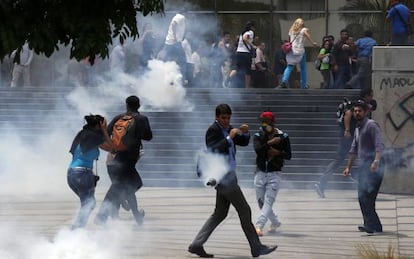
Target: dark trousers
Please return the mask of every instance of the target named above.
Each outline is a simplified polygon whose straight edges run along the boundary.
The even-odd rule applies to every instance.
[[[142,216],[138,210],[138,206],[136,197],[135,192],[139,190],[142,186],[142,180],[140,176],[135,167],[135,163],[120,163],[120,162],[113,165],[108,165],[107,168],[112,182],[110,187],[105,196],[99,211],[97,215],[97,219],[99,223],[105,223],[108,217],[109,216],[113,216],[118,214],[118,210],[122,202],[127,201],[130,209],[136,220],[139,220]]]
[[[164,46],[163,55],[164,56],[160,57],[163,61],[175,61],[180,68],[182,76],[183,76],[183,80],[187,80],[187,65],[186,56],[181,44],[181,42],[179,42],[172,45],[165,44]]]
[[[323,80],[323,84],[322,89],[330,89],[332,84],[332,74],[330,69],[324,69],[326,70],[321,70],[321,72],[324,82]]]
[[[254,226],[251,221],[251,210],[239,186],[235,187],[230,190],[226,188],[218,188],[216,195],[216,202],[215,209],[213,213],[207,220],[195,238],[192,243],[193,246],[202,246],[204,244],[215,229],[227,216],[230,206],[230,204],[234,206],[238,214],[241,224],[244,233],[250,245],[251,250],[252,254],[257,254],[261,247],[261,243],[257,234]]]
[[[267,71],[254,70],[253,72],[252,70],[252,84],[254,88],[265,88],[267,87],[266,80],[266,73]]]
[[[368,57],[358,57],[358,69],[357,73],[352,76],[352,77],[347,83],[348,86],[354,89],[369,88],[372,86],[368,85],[370,86],[367,85],[368,79],[371,75],[371,65],[370,58]]]
[[[338,168],[339,166],[343,164],[344,160],[348,157],[348,153],[352,144],[353,140],[353,138],[352,137],[348,138],[344,137],[344,132],[342,129],[339,133],[343,135],[341,136],[340,136],[338,149],[334,159],[328,165],[320,178],[320,182],[319,184],[321,189],[325,189],[328,180]]]
[[[358,198],[360,206],[361,211],[363,216],[364,226],[372,230],[378,231],[382,231],[382,225],[378,216],[376,212],[375,204],[378,193],[382,182],[383,176],[384,167],[380,164],[377,172],[370,172],[370,166],[374,159],[371,159],[362,161],[361,166],[359,170],[358,185]]]
[[[233,87],[238,88],[244,88],[245,86],[245,76],[247,75],[251,75],[252,73],[251,66],[252,62],[252,58],[250,53],[246,52],[237,52],[236,55],[237,76],[238,79],[233,86]]]
[[[410,36],[406,33],[393,33],[392,36],[392,45],[408,45],[408,36]]]

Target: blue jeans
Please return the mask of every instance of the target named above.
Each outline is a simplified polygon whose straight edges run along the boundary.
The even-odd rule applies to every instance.
[[[275,225],[279,223],[278,217],[273,210],[273,205],[275,201],[280,186],[281,178],[278,172],[272,172],[264,173],[266,172],[257,171],[255,176],[254,181],[256,192],[256,197],[259,204],[259,208],[261,209],[260,215],[257,220],[256,226],[262,228],[263,228],[269,218],[271,224]]]
[[[350,80],[351,76],[351,65],[347,63],[348,64],[339,64],[338,66],[338,70],[336,73],[335,81],[334,86],[335,89],[343,89],[346,83]]]
[[[67,181],[69,186],[75,193],[80,199],[81,207],[72,228],[81,228],[85,226],[91,213],[95,206],[96,202],[94,195],[95,189],[95,178],[91,169],[78,167],[76,168],[69,168],[67,174]]]
[[[306,61],[306,57],[305,53],[304,53],[300,62],[300,69],[301,85],[301,89],[306,89],[307,87],[307,78]],[[287,83],[289,80],[291,73],[293,70],[295,65],[292,65],[290,64],[285,68],[282,79],[282,83],[288,84]]]

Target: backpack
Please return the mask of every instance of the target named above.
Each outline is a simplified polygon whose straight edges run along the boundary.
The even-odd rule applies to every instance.
[[[343,101],[338,106],[336,114],[337,116],[337,122],[342,126],[344,122],[344,118],[346,111],[352,109],[353,103],[345,97],[344,96]]]
[[[318,58],[317,58],[314,63],[315,68],[316,70],[320,70],[321,64],[321,60]]]
[[[112,132],[112,144],[116,151],[126,151],[134,139],[135,129],[135,120],[134,116],[126,114],[120,117],[114,124]]]

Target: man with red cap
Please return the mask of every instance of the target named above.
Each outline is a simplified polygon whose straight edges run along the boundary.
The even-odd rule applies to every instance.
[[[271,224],[269,229],[269,233],[274,233],[281,224],[277,216],[273,210],[273,206],[281,183],[281,171],[285,160],[291,160],[291,151],[290,142],[288,134],[275,127],[275,118],[273,113],[269,111],[264,111],[259,117],[261,124],[260,131],[254,135],[254,148],[257,155],[256,160],[256,169],[254,182],[258,204],[261,211],[256,223],[256,231],[259,236],[263,236],[263,229],[268,219]]]

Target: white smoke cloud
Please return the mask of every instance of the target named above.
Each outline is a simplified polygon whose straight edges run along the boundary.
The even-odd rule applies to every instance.
[[[15,194],[17,193],[23,195],[33,193],[52,193],[66,189],[66,183],[65,179],[66,169],[70,159],[68,151],[70,147],[71,139],[67,133],[59,132],[50,129],[50,135],[46,136],[41,136],[30,143],[25,142],[17,135],[10,132],[6,134],[7,143],[0,146],[0,151],[3,155],[0,158],[0,181],[1,183],[0,194],[4,194],[8,193]]]
[[[110,75],[103,76],[97,78],[99,90],[87,88],[80,86],[76,88],[66,97],[70,104],[75,107],[79,114],[97,113],[104,114],[123,103],[126,97],[131,95],[135,95],[139,96],[141,100],[142,110],[146,110],[169,111],[173,110],[178,111],[191,111],[195,105],[186,100],[186,91],[182,84],[182,77],[180,73],[179,68],[175,62],[165,62],[158,60],[150,60],[148,66],[149,70],[140,77],[121,72]]]
[[[72,259],[102,259],[121,258],[120,254],[122,243],[131,238],[133,232],[130,227],[120,224],[116,226],[104,230],[88,231],[84,229],[79,229],[72,231],[67,228],[62,228],[51,240],[41,235],[20,230],[17,226],[3,225],[0,228],[0,236],[9,238],[2,238],[0,245],[0,258],[15,259]]]
[[[218,185],[223,178],[229,170],[228,158],[221,154],[203,151],[199,151],[196,156],[198,171],[201,172],[201,177],[202,181],[206,186],[210,179],[214,179]]]
[[[71,160],[69,149],[74,136],[82,128],[84,115],[92,113],[106,115],[115,111],[124,112],[118,108],[124,106],[125,98],[134,94],[141,98],[141,110],[145,115],[145,111],[193,111],[193,104],[187,100],[186,91],[182,84],[182,77],[175,62],[165,62],[157,60],[150,60],[146,71],[141,73],[107,73],[108,61],[97,59],[93,68],[85,62],[69,61],[68,49],[62,46],[59,52],[54,54],[49,58],[37,56],[32,68],[36,77],[35,85],[51,87],[74,87],[66,97],[65,102],[56,103],[54,108],[42,115],[42,122],[48,122],[50,126],[38,134],[31,132],[29,141],[27,136],[19,135],[18,130],[14,130],[15,120],[1,126],[2,136],[4,140],[0,148],[0,195],[10,197],[10,203],[17,197],[34,197],[38,194],[54,197],[67,197],[77,204],[80,200],[67,185],[66,176],[67,168]],[[90,229],[94,214],[102,202],[98,198],[96,207],[89,220],[88,228],[74,231],[70,231],[67,226],[78,211],[77,207],[56,233],[51,233],[51,237],[38,233],[27,233],[27,229],[21,230],[18,222],[11,219],[0,224],[0,258],[17,259],[57,259],[81,259],[88,258],[93,259],[120,258],[123,240],[133,240],[131,226],[134,222],[127,222],[128,227],[119,227],[115,221],[106,229]],[[170,19],[163,16],[156,16],[148,19],[157,30],[156,34],[162,42]],[[101,188],[108,181],[105,164],[105,152],[101,152],[98,168],[101,178],[98,184]],[[221,158],[212,158],[212,165],[216,165],[219,171],[226,171],[222,164]],[[204,20],[198,26],[205,32],[211,30],[205,25],[215,24]],[[218,172],[208,168],[208,177],[223,178]],[[26,127],[35,129],[39,119],[25,122]],[[137,45],[133,42],[128,42],[125,47],[134,49]],[[6,203],[2,203],[2,208],[14,209]],[[195,29],[197,18],[190,22]],[[0,79],[4,85],[9,85],[6,79]],[[152,238],[148,236],[142,242]]]

